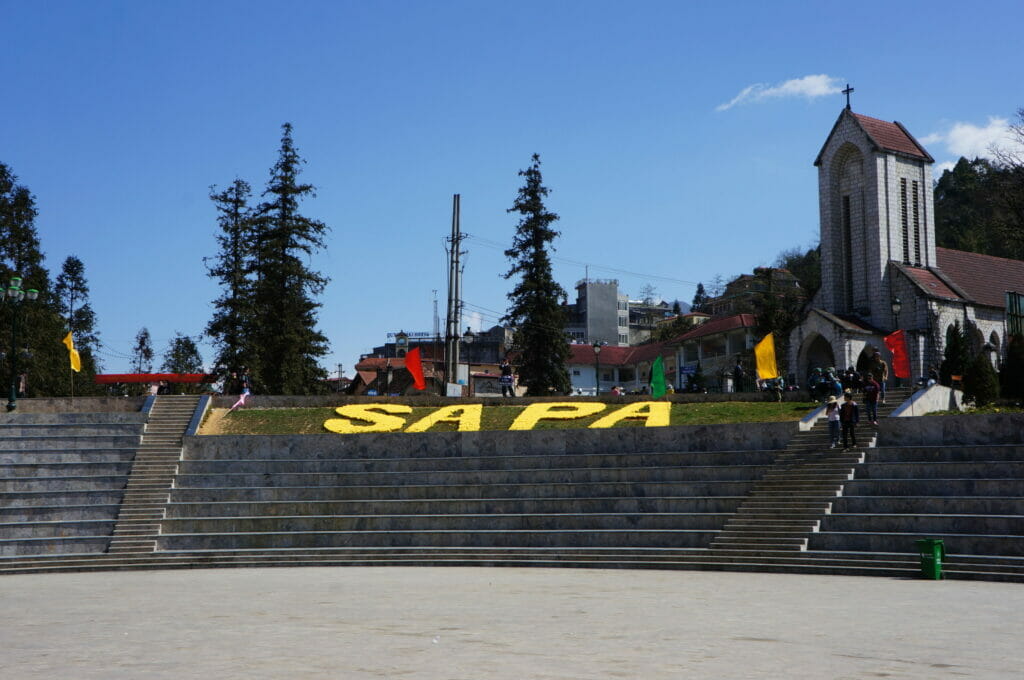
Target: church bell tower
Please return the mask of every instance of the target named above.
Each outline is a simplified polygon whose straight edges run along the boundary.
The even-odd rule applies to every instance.
[[[888,262],[893,261],[913,267],[930,268],[936,265],[931,166],[934,161],[921,144],[898,122],[889,122],[852,112],[848,105],[841,113],[815,161],[819,178],[820,231],[822,283],[817,306],[833,314],[855,316],[880,328],[890,326],[892,291],[890,287]]]

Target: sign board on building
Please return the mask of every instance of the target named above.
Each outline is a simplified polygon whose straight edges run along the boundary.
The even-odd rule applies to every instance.
[[[679,366],[679,374],[681,377],[696,374],[697,366],[695,365],[690,365],[686,366]]]
[[[403,334],[409,338],[430,338],[434,337],[434,334],[429,332],[406,332]],[[396,337],[399,333],[391,332],[387,332],[387,338],[391,339]]]

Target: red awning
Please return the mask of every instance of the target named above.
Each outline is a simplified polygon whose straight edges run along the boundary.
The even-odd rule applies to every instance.
[[[157,383],[161,381],[172,383],[199,383],[214,382],[216,377],[201,373],[195,374],[179,374],[167,373],[165,374],[99,374],[95,376],[95,383],[100,384],[137,383]]]

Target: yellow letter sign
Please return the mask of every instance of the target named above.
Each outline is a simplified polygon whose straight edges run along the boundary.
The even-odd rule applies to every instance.
[[[408,414],[412,412],[412,408],[406,405],[382,403],[378,404],[347,405],[336,408],[336,413],[343,417],[338,419],[329,419],[324,422],[324,427],[333,432],[344,434],[352,433],[389,432],[400,430],[405,424],[405,419],[392,414]],[[365,421],[358,423],[352,420]]]
[[[599,429],[610,428],[620,421],[630,419],[644,419],[646,427],[655,427],[668,426],[670,423],[671,403],[667,402],[635,402],[613,412],[592,423],[589,427]]]
[[[457,423],[459,432],[476,432],[480,430],[483,406],[478,404],[458,405],[441,408],[410,425],[404,432],[425,432],[438,423]]]
[[[509,431],[518,430],[532,430],[540,420],[572,420],[584,418],[599,412],[605,408],[605,404],[597,402],[584,402],[580,403],[566,402],[556,402],[552,403],[536,403],[528,405],[509,427]]]

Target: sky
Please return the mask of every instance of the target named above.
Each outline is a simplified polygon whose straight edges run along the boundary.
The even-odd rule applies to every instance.
[[[665,300],[691,301],[696,285],[772,264],[781,251],[814,246],[818,231],[817,175],[812,163],[846,101],[840,90],[851,83],[853,111],[903,123],[936,158],[936,175],[962,155],[985,155],[1024,104],[1019,48],[1024,2],[654,2],[331,1],[1,1],[0,158],[37,197],[39,237],[53,276],[69,254],[83,260],[102,343],[101,358],[105,372],[127,372],[136,332],[148,327],[159,359],[176,332],[200,338],[220,291],[202,262],[216,254],[216,214],[208,193],[242,177],[261,193],[277,156],[282,123],[292,122],[295,145],[306,162],[301,178],[318,189],[300,210],[331,227],[326,246],[308,264],[330,278],[317,325],[332,344],[322,366],[352,376],[355,361],[396,331],[433,332],[435,295],[443,328],[448,276],[444,240],[450,233],[452,194],[460,194],[465,251],[464,326],[491,327],[507,309],[509,263],[502,252],[512,240],[518,217],[509,213],[532,153],[540,153],[549,209],[558,214],[554,275],[574,300],[574,285],[585,277],[616,280],[633,299],[648,284]],[[205,339],[200,346],[209,366],[214,351]]]

